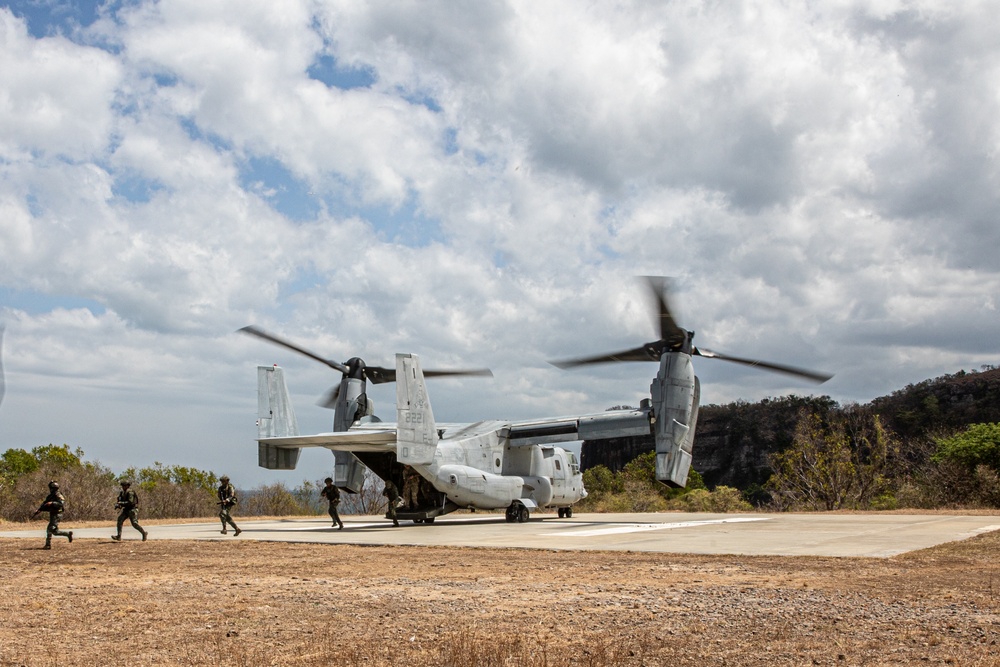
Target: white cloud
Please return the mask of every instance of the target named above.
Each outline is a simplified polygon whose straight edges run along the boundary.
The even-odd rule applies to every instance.
[[[0,155],[6,160],[26,160],[38,155],[78,160],[90,159],[103,150],[114,122],[113,109],[115,90],[122,75],[122,65],[110,54],[96,48],[78,45],[62,37],[30,38],[23,22],[13,16],[9,9],[0,8],[0,51],[5,65],[0,70]]]

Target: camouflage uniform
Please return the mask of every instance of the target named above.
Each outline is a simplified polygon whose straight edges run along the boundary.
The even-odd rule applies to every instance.
[[[392,519],[394,527],[399,525],[396,514],[396,505],[399,498],[399,493],[394,483],[390,480],[385,480],[384,488],[381,494],[387,498],[387,507],[386,518]]]
[[[412,468],[408,467],[404,473],[403,496],[404,504],[407,509],[416,510],[419,506],[419,498],[420,482],[423,478]]]
[[[220,480],[220,485],[217,491],[217,495],[220,507],[219,517],[222,523],[222,527],[221,534],[227,534],[227,524],[231,526],[234,530],[234,536],[237,536],[243,531],[236,525],[231,516],[231,509],[238,501],[234,487],[229,481],[228,476],[223,476]]]
[[[143,542],[147,540],[148,534],[139,524],[137,518],[139,502],[137,493],[130,489],[130,482],[121,482],[122,491],[119,494],[115,507],[121,511],[117,519],[117,534],[112,536],[113,541],[121,541],[122,526],[127,518],[130,522],[132,527],[141,533]]]
[[[50,492],[38,509],[35,514],[45,512],[49,512],[49,520],[46,532],[46,541],[43,549],[51,549],[51,539],[53,535],[67,537],[70,543],[74,537],[72,531],[61,531],[59,528],[59,522],[65,507],[65,498],[59,490],[59,484],[53,481],[48,484]]]
[[[321,490],[320,495],[328,500],[328,512],[331,517],[334,526],[339,526],[338,530],[343,529],[344,525],[338,514],[338,507],[341,500],[341,494],[339,488],[333,484],[332,478],[326,478],[325,483],[325,487]]]

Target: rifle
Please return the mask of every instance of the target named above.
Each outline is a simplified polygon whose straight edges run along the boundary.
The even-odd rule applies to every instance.
[[[44,503],[36,510],[32,516],[33,519],[38,514],[44,512],[58,512],[63,509],[60,503],[52,501]]]

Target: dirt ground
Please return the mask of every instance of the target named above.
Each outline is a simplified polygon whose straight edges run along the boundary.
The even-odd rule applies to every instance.
[[[225,542],[57,540],[51,551],[40,550],[42,539],[0,539],[0,665],[328,665],[794,665],[1000,665],[1000,531],[888,559],[860,559],[667,555],[663,554],[287,544],[229,540]]]

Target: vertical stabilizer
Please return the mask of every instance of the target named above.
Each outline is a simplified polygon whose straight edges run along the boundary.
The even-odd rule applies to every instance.
[[[283,369],[277,366],[258,366],[258,439],[299,435],[296,420],[283,374]],[[291,470],[295,468],[299,454],[299,448],[287,448],[259,442],[259,467],[275,470]]]
[[[409,354],[396,354],[397,411],[397,460],[404,464],[431,464],[433,460],[438,440],[435,423],[425,385],[425,381],[418,356]]]

